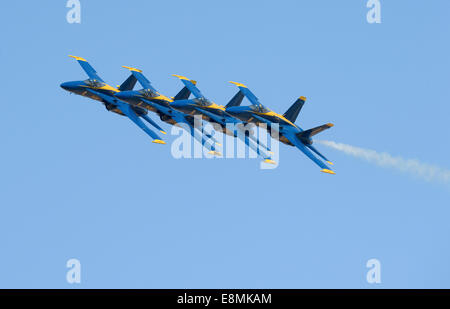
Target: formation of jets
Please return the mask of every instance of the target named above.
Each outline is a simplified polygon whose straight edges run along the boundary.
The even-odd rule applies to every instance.
[[[88,80],[67,82],[61,84],[62,88],[70,92],[102,102],[107,110],[127,117],[132,121],[153,139],[153,143],[165,144],[158,133],[148,127],[146,122],[163,134],[167,133],[147,114],[151,112],[156,113],[162,121],[172,125],[180,124],[185,129],[213,155],[220,156],[220,152],[216,148],[219,144],[212,134],[199,130],[194,124],[194,117],[199,117],[204,121],[219,125],[223,133],[241,139],[248,147],[252,149],[267,163],[276,164],[272,159],[270,148],[263,144],[248,131],[240,132],[245,125],[266,125],[267,131],[272,134],[275,129],[280,142],[291,146],[295,146],[320,167],[322,172],[330,174],[335,174],[327,164],[333,164],[313,146],[313,136],[334,125],[330,123],[307,130],[302,130],[295,122],[306,100],[305,96],[301,97],[282,115],[274,112],[261,104],[259,100],[243,83],[230,82],[240,89],[225,106],[219,105],[206,98],[196,86],[197,82],[181,75],[175,75],[184,85],[181,91],[173,97],[166,96],[157,91],[139,69],[123,66],[132,73],[120,86],[114,87],[107,84],[84,58],[73,56],[69,56],[76,59],[88,76]],[[251,104],[247,106],[240,106],[245,96]],[[133,90],[137,82],[142,86],[141,90]],[[190,99],[191,93],[194,98]]]

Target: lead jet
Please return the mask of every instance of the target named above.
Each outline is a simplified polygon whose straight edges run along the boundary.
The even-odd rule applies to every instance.
[[[219,105],[207,99],[192,81],[186,77],[178,75],[173,75],[181,80],[181,81],[191,92],[195,97],[195,99],[174,101],[171,105],[174,108],[186,114],[193,115],[200,115],[206,120],[213,123],[219,124],[222,130],[222,133],[239,138],[249,147],[262,157],[265,163],[276,164],[276,163],[271,156],[272,153],[268,147],[259,142],[249,131],[244,129],[244,127],[247,123],[236,118],[226,112],[227,109],[235,107],[239,107],[244,97],[244,93],[240,91],[234,96],[226,106]],[[229,130],[229,126],[226,124],[234,124],[233,130]]]
[[[161,120],[169,124],[174,125],[180,124],[182,128],[189,132],[192,136],[195,139],[202,144],[205,148],[209,150],[209,154],[217,156],[223,155],[217,150],[215,146],[220,145],[214,137],[214,136],[206,132],[201,132],[195,125],[194,117],[175,110],[172,106],[175,102],[188,99],[192,91],[188,87],[184,87],[177,96],[170,98],[161,94],[153,87],[151,83],[144,75],[140,69],[126,66],[123,66],[131,71],[132,75],[136,78],[143,88],[138,91],[123,91],[115,94],[116,97],[134,106],[150,111],[154,112],[159,115]],[[208,143],[204,136],[208,137],[214,143]],[[197,81],[190,81],[194,85]]]
[[[304,131],[294,123],[306,100],[306,97],[301,97],[287,110],[285,114],[281,115],[274,112],[262,105],[256,96],[242,83],[230,82],[239,87],[240,91],[247,97],[251,104],[250,106],[236,106],[227,108],[226,112],[243,121],[253,123],[257,125],[261,123],[266,124],[269,132],[277,130],[279,134],[279,140],[285,144],[296,147],[300,150],[320,167],[324,173],[335,174],[322,160],[328,163],[333,164],[315,148],[312,146],[313,142],[312,137],[317,134],[334,126],[330,123]],[[322,159],[318,159],[313,153],[314,153]],[[272,125],[277,123],[277,126]]]
[[[132,121],[153,139],[153,143],[164,144],[166,143],[157,134],[143,123],[142,119],[143,119],[162,133],[166,134],[162,128],[147,115],[147,110],[138,106],[132,106],[127,103],[116,98],[114,95],[123,91],[128,91],[133,89],[137,81],[134,75],[131,74],[123,84],[115,88],[105,83],[103,79],[99,76],[92,66],[83,58],[75,56],[70,56],[78,61],[84,71],[85,71],[89,78],[83,81],[75,81],[62,83],[61,87],[70,92],[102,102],[107,110],[123,116],[127,117]]]

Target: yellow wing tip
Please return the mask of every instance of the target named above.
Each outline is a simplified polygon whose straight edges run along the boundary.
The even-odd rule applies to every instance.
[[[334,171],[327,169],[322,169],[321,172],[327,173],[330,174],[334,174],[332,175],[336,174]]]
[[[222,145],[223,144],[219,143],[216,142],[215,144],[220,147],[222,147]]]
[[[300,96],[299,99],[305,101],[308,99],[304,96]]]
[[[326,161],[328,164],[333,165],[335,165],[330,161]]]
[[[130,70],[131,71],[139,72],[142,73],[142,70],[135,68],[127,66],[122,66],[122,67]]]
[[[231,81],[229,82],[239,87],[242,87],[247,88],[247,86],[241,83]]]
[[[189,80],[187,77],[175,74],[172,74],[172,76],[176,77],[183,80]]]
[[[162,140],[156,139],[152,141],[153,143],[162,144],[167,144]]]
[[[83,61],[87,62],[87,60],[81,57],[70,55],[68,56],[75,59],[78,61]]]
[[[269,164],[273,164],[276,165],[276,162],[273,160],[269,159],[265,159],[264,162]]]
[[[215,151],[211,151],[207,153],[212,155],[221,157],[223,155],[219,152]]]
[[[190,80],[195,86],[197,83],[197,81],[195,80]]]
[[[328,123],[327,126],[329,127],[333,127],[335,125],[332,123]]]
[[[161,130],[159,131],[163,134],[167,134],[165,131]]]

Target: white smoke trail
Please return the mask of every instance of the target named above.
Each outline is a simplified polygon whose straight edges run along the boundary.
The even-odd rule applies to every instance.
[[[370,149],[365,149],[341,143],[337,143],[332,141],[321,141],[317,141],[317,142],[332,148],[343,152],[349,155],[363,159],[370,163],[374,163],[379,166],[384,167],[390,167],[403,172],[408,173],[414,176],[422,179],[426,181],[434,181],[449,185],[450,185],[450,170],[433,165],[422,163],[415,159],[405,159],[399,156],[395,157],[385,152],[381,153]]]

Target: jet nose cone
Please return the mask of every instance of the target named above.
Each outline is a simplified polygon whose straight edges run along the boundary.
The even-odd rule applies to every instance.
[[[70,86],[68,82],[65,82],[61,84],[60,87],[64,89],[65,90],[69,90]]]
[[[79,85],[79,83],[77,82],[65,82],[61,84],[60,87],[64,89],[64,90],[71,91],[75,90]]]

